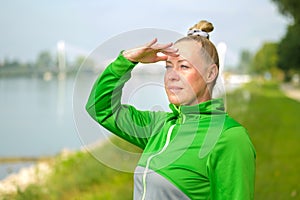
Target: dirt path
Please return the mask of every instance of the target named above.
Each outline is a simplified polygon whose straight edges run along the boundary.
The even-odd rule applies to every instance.
[[[300,89],[290,84],[282,84],[281,87],[281,89],[286,95],[287,96],[290,98],[294,99],[300,102]]]

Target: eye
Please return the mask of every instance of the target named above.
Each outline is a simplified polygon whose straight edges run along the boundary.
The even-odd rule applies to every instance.
[[[167,69],[171,69],[173,67],[170,65],[166,65],[165,68]]]
[[[191,67],[188,67],[190,66],[184,65],[179,66],[183,69],[187,69]]]

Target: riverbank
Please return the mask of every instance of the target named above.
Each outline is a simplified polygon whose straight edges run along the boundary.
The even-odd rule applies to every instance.
[[[51,173],[51,167],[48,162],[43,161],[45,162],[40,162],[29,167],[23,168],[17,173],[9,175],[9,176],[0,182],[0,198],[2,196],[1,195],[5,195],[13,193],[17,193],[18,190],[22,190],[22,191],[26,189],[26,187],[32,184],[36,184],[43,183],[48,175]]]
[[[132,172],[137,162],[137,159],[128,158],[128,152],[140,152],[140,150],[124,141],[114,137],[108,142],[100,142],[99,145],[92,148],[93,152],[83,149],[55,156],[48,161],[42,161],[30,167],[22,169],[19,173],[10,176],[0,183],[0,200],[38,200],[42,199],[57,200],[57,199],[64,200],[75,199],[79,197],[82,199],[119,199],[121,195],[123,200],[132,199],[133,182],[132,173],[126,173],[106,165],[94,157],[98,154],[106,155],[108,159],[118,162],[125,163],[121,166],[124,169],[132,168]],[[113,150],[116,146],[124,150],[120,153]]]
[[[52,173],[54,163],[57,156],[61,159],[68,159],[66,158],[74,153],[70,150],[64,149],[56,156],[38,157],[40,158],[34,157],[24,157],[16,158],[18,157],[6,158],[0,158],[0,163],[26,162],[32,162],[31,166],[21,168],[18,172],[10,174],[7,177],[0,181],[0,197],[11,194],[15,194],[19,191],[23,191],[30,185],[36,184],[39,185],[43,184],[46,180],[48,176]]]
[[[300,110],[300,103],[290,98],[284,94],[290,90],[273,83],[253,83],[240,90],[235,91],[227,96],[228,108],[228,112],[248,129],[249,133],[257,152],[257,167],[255,200],[272,199],[282,200],[289,199],[298,199],[300,194],[298,166],[300,165],[300,159],[297,153],[300,149],[298,144],[300,125],[298,121],[299,115],[295,110]],[[88,199],[121,199],[126,200],[132,199],[133,180],[132,173],[127,173],[117,170],[105,165],[101,162],[93,157],[90,153],[80,151],[61,159],[58,155],[50,165],[50,170],[48,175],[44,176],[44,179],[29,185],[23,190],[19,190],[14,194],[9,196],[5,196],[4,200],[38,200],[42,199],[57,200],[55,199],[66,200],[75,199],[79,197],[83,200]],[[118,152],[114,151],[105,144],[97,150],[99,155],[103,155],[121,165],[128,164],[135,165],[136,161],[128,159],[128,155],[123,155]],[[119,146],[131,148],[130,152],[134,152],[134,148],[121,141],[114,141],[113,143]]]

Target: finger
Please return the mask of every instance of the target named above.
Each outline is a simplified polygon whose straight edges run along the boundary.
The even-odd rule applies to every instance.
[[[178,53],[163,53],[167,56],[176,57],[180,56],[180,54]]]
[[[146,43],[146,45],[144,46],[150,47],[154,45],[157,41],[157,38],[155,38],[150,42]]]
[[[164,52],[168,52],[173,53],[171,52],[175,53],[180,51],[179,50],[178,48],[170,47],[168,48],[163,49],[160,51]]]
[[[156,61],[154,62],[162,61],[166,61],[168,59],[168,55],[166,55],[160,52],[157,53]]]
[[[159,52],[155,55],[157,55],[156,59],[156,63],[158,61],[165,61],[167,60],[169,56],[174,57],[178,57],[180,54],[177,52],[173,53],[167,52],[168,53]]]
[[[158,50],[162,50],[167,49],[173,46],[173,44],[171,41],[170,43],[162,44],[157,44],[151,47],[154,49]]]
[[[168,48],[161,51],[163,53],[170,56],[177,56],[175,57],[179,56],[179,52],[177,51],[180,51],[176,48],[171,47],[173,48]]]

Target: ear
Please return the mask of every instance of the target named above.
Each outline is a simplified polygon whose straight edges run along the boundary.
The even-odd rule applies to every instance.
[[[217,77],[219,72],[218,68],[216,64],[214,64],[210,65],[207,69],[206,76],[206,83],[211,83],[215,81]]]

